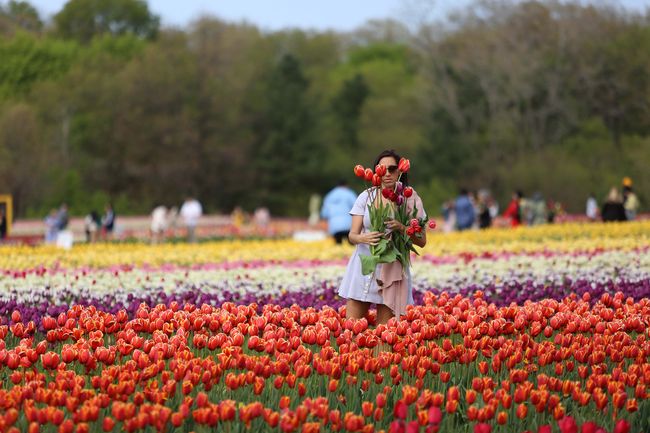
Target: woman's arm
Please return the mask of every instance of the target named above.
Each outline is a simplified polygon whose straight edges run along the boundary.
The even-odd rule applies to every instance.
[[[372,232],[361,233],[363,226],[363,215],[352,215],[352,225],[348,237],[351,243],[355,245],[365,243],[371,245],[377,245],[381,237],[381,233],[376,231]]]

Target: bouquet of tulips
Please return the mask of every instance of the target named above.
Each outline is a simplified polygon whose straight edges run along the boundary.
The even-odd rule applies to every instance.
[[[390,263],[398,259],[404,268],[410,266],[410,251],[417,253],[413,246],[412,236],[422,237],[422,232],[428,221],[428,217],[418,218],[418,210],[415,206],[410,211],[407,206],[407,199],[413,195],[413,189],[408,186],[404,187],[400,180],[403,174],[410,170],[410,161],[405,158],[401,158],[398,164],[399,176],[394,188],[381,188],[381,179],[386,173],[387,168],[383,165],[377,165],[374,170],[357,165],[353,168],[356,176],[370,183],[367,205],[369,212],[370,224],[369,231],[386,232],[377,245],[370,245],[370,256],[360,256],[362,267],[362,275],[373,273],[378,263]],[[394,219],[408,227],[404,233],[391,231],[386,229],[385,222],[390,219]],[[433,219],[429,224],[432,229],[436,226]],[[389,200],[389,203],[384,203],[381,196]]]

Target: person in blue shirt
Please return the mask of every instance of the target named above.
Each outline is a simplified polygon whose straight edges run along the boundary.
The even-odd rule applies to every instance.
[[[475,221],[475,213],[474,206],[470,198],[467,190],[461,188],[460,194],[456,200],[455,205],[456,221],[457,229],[460,231],[472,228]]]
[[[321,217],[328,220],[328,232],[334,237],[336,244],[341,244],[344,237],[349,241],[348,237],[352,222],[352,217],[349,213],[356,201],[357,195],[353,190],[349,188],[344,180],[343,180],[325,196],[321,210]]]

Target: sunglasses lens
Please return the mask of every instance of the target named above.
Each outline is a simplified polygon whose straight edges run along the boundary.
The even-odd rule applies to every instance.
[[[387,170],[389,173],[393,173],[397,171],[398,167],[399,166],[392,165],[390,166],[388,166]]]

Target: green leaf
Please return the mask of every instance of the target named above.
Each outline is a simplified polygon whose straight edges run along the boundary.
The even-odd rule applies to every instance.
[[[389,248],[384,254],[380,256],[378,262],[381,263],[388,263],[392,262],[396,260],[399,253],[395,248]]]
[[[375,269],[378,263],[378,257],[373,255],[359,255],[362,267],[362,274],[367,275],[371,274]]]
[[[387,239],[383,238],[381,238],[377,246],[371,246],[370,250],[371,250],[372,255],[379,256],[381,256],[387,250],[389,245],[389,241]]]

